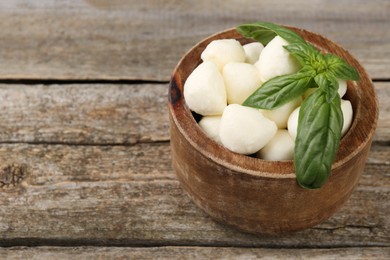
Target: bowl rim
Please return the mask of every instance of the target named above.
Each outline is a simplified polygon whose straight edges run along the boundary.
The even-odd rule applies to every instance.
[[[201,63],[200,56],[201,51],[213,40],[220,39],[236,39],[241,42],[250,42],[254,41],[241,36],[234,28],[230,28],[211,35],[201,40],[186,52],[173,70],[169,86],[168,98],[169,100],[168,104],[170,116],[180,132],[197,151],[210,160],[224,167],[234,170],[234,172],[241,174],[245,173],[253,177],[268,178],[296,178],[293,160],[279,161],[271,161],[240,154],[231,151],[207,136],[197,123],[192,113],[185,103],[183,92],[184,83],[189,75],[180,75],[183,71],[183,66],[190,62],[191,66],[190,72]],[[368,74],[359,62],[346,50],[332,41],[319,34],[300,28],[289,26],[284,26],[295,31],[308,41],[323,51],[337,54],[349,60],[358,71],[360,75],[360,81],[356,82],[348,81],[348,88],[347,95],[352,93],[356,95],[357,101],[353,104],[353,121],[348,131],[340,141],[340,147],[336,158],[331,169],[331,175],[334,174],[335,170],[349,161],[364,149],[371,142],[375,132],[379,113],[377,96],[371,80]],[[369,118],[366,124],[361,125],[363,121],[368,119],[361,117],[362,114],[374,109],[374,116]],[[363,90],[368,92],[373,98],[373,102],[366,104],[363,99]],[[195,57],[198,62],[191,62]]]

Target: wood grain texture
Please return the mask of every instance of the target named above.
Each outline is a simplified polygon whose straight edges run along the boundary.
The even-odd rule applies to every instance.
[[[390,165],[388,161],[390,154],[390,146],[374,146],[359,185],[343,208],[327,221],[311,229],[296,233],[279,236],[257,236],[241,233],[213,221],[193,204],[180,186],[172,170],[169,143],[144,143],[131,146],[84,146],[3,144],[0,148],[0,169],[12,164],[25,164],[27,168],[27,175],[18,186],[2,187],[0,199],[0,246],[29,245],[81,245],[170,246],[223,246],[246,247],[347,247],[390,246],[390,174]]]
[[[123,247],[72,247],[68,248],[60,247],[42,247],[30,248],[24,247],[0,248],[0,255],[10,260],[15,259],[78,259],[82,260],[87,259],[176,259],[236,259],[240,260],[263,259],[312,259],[319,260],[346,259],[344,258],[359,260],[368,259],[385,260],[390,257],[390,248],[372,247],[374,248],[345,248],[323,249],[277,249],[255,248],[232,248],[210,247],[150,247],[146,248],[138,247],[127,248]]]
[[[342,258],[365,259],[390,259],[390,235],[390,83],[390,41],[390,5],[388,0],[323,0],[311,1],[235,0],[199,1],[110,0],[42,0],[38,1],[14,0],[0,3],[0,259],[184,259],[287,259],[337,259]],[[350,199],[332,218],[313,228],[297,233],[279,236],[257,236],[245,234],[217,223],[195,206],[180,186],[172,169],[169,141],[167,99],[167,83],[175,66],[187,50],[200,40],[218,31],[243,23],[263,20],[300,27],[325,35],[351,52],[377,81],[375,85],[380,105],[379,124],[364,172],[357,188]]]
[[[66,143],[79,144],[130,144],[148,141],[165,141],[169,139],[168,129],[167,90],[168,84],[137,84],[133,85],[111,84],[93,84],[83,85],[79,84],[61,85],[12,85],[0,84],[0,142]]]
[[[379,103],[380,112],[379,113],[378,124],[374,140],[384,142],[388,144],[389,144],[390,138],[390,86],[390,82],[385,82],[387,83],[375,83],[375,86]]]
[[[0,56],[2,60],[0,67],[0,78],[23,79],[132,79],[168,81],[172,71],[182,55],[192,46],[206,36],[242,23],[263,20],[300,27],[325,35],[347,49],[360,60],[374,78],[389,78],[388,69],[390,65],[390,34],[387,23],[390,19],[390,6],[387,0],[357,1],[340,0],[324,1],[277,1],[267,0],[263,1],[249,0],[244,2],[235,0],[223,1],[155,1],[117,0],[108,2],[99,0],[57,1],[46,0],[36,1],[17,0],[0,3]]]
[[[138,142],[165,141],[169,140],[169,128],[167,102],[168,84],[135,84],[131,85],[115,84],[80,84],[44,85],[0,84],[0,143],[15,142],[42,143],[93,144],[133,144]],[[379,119],[374,141],[387,143],[390,139],[390,84],[386,82],[375,82],[375,86],[379,101]]]

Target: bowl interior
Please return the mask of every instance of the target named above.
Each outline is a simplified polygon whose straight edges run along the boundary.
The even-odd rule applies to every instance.
[[[239,172],[262,177],[267,176],[275,178],[295,178],[293,161],[268,161],[232,152],[208,137],[197,124],[196,119],[186,105],[183,94],[183,88],[185,81],[190,74],[201,62],[200,54],[212,40],[229,38],[236,39],[243,44],[253,41],[243,37],[234,29],[230,29],[211,36],[201,41],[186,53],[174,70],[170,84],[169,93],[169,107],[172,118],[179,129],[186,137],[194,148],[217,163],[236,170]],[[357,69],[361,77],[358,82],[349,81],[347,90],[346,99],[350,100],[353,108],[354,115],[352,124],[347,134],[342,138],[337,156],[332,168],[333,169],[338,167],[351,158],[362,149],[371,141],[376,127],[378,115],[378,104],[373,85],[367,73],[357,60],[347,51],[333,42],[320,35],[301,29],[292,27],[288,27],[301,35],[306,40],[310,42],[324,52],[329,52],[337,55],[343,57],[346,61]]]

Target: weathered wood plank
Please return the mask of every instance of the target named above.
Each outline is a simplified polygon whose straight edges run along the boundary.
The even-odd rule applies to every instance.
[[[20,85],[0,84],[0,142],[56,143],[79,144],[130,144],[147,141],[169,141],[169,128],[167,102],[167,84],[136,84],[132,85],[110,84],[75,84],[53,85]],[[380,105],[379,121],[375,137],[375,141],[386,142],[390,141],[390,83],[375,83]]]
[[[68,143],[99,144],[130,144],[142,141],[164,141],[169,139],[169,130],[167,102],[167,84],[123,85],[119,84],[87,85],[74,84],[68,85],[14,85],[0,84],[0,142]]]
[[[390,139],[390,86],[390,82],[385,82],[387,83],[375,83],[375,88],[377,93],[379,104],[379,113],[378,124],[376,132],[374,138],[376,141],[380,141],[389,143]]]
[[[340,0],[324,1],[291,1],[254,0],[242,2],[234,0],[224,1],[152,1],[119,0],[111,1],[92,0],[84,1],[57,1],[47,0],[35,1],[15,0],[0,3],[0,56],[2,60],[0,64],[0,78],[63,79],[121,79],[168,80],[172,70],[184,53],[199,40],[218,31],[246,22],[262,20],[297,26],[320,33],[337,42],[353,53],[363,64],[374,78],[389,78],[390,54],[390,34],[388,27],[390,16],[390,8],[387,0],[357,1]]]
[[[255,248],[235,248],[213,247],[170,247],[133,247],[129,248],[123,247],[39,247],[32,248],[26,247],[0,248],[0,252],[1,256],[7,259],[72,259],[76,258],[81,260],[86,259],[240,259],[244,260],[259,259],[321,259],[343,259],[345,258],[358,260],[361,259],[374,259],[378,260],[390,258],[390,247],[354,248],[315,249],[277,249]]]
[[[153,246],[182,245],[187,246],[286,247],[339,247],[390,246],[390,174],[390,166],[386,160],[390,154],[390,147],[380,145],[379,153],[387,155],[376,156],[374,145],[372,155],[375,159],[370,159],[359,185],[350,199],[342,209],[326,222],[311,229],[296,233],[277,236],[257,236],[244,234],[215,222],[193,204],[180,187],[171,167],[169,143],[144,143],[131,146],[80,146],[9,144],[0,146],[0,156],[2,181],[11,179],[12,173],[19,172],[9,170],[8,166],[18,169],[19,165],[25,165],[21,181],[14,186],[4,186],[0,191],[0,245],[6,246],[23,245],[120,245],[132,246],[143,245]]]

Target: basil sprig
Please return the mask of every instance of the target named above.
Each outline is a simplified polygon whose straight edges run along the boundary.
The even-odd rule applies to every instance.
[[[327,181],[340,144],[343,121],[340,98],[338,94],[338,79],[349,80],[359,80],[359,73],[343,59],[333,54],[323,54],[314,46],[306,41],[298,34],[286,28],[275,24],[263,22],[259,22],[251,24],[245,24],[237,27],[237,31],[244,36],[259,41],[265,45],[277,35],[289,42],[284,48],[299,62],[302,67],[297,73],[274,77],[266,82],[244,101],[243,105],[255,108],[273,110],[302,95],[310,88],[319,88],[303,101],[299,114],[297,136],[295,141],[294,160],[294,165],[298,183],[305,188],[314,189],[319,188]]]

